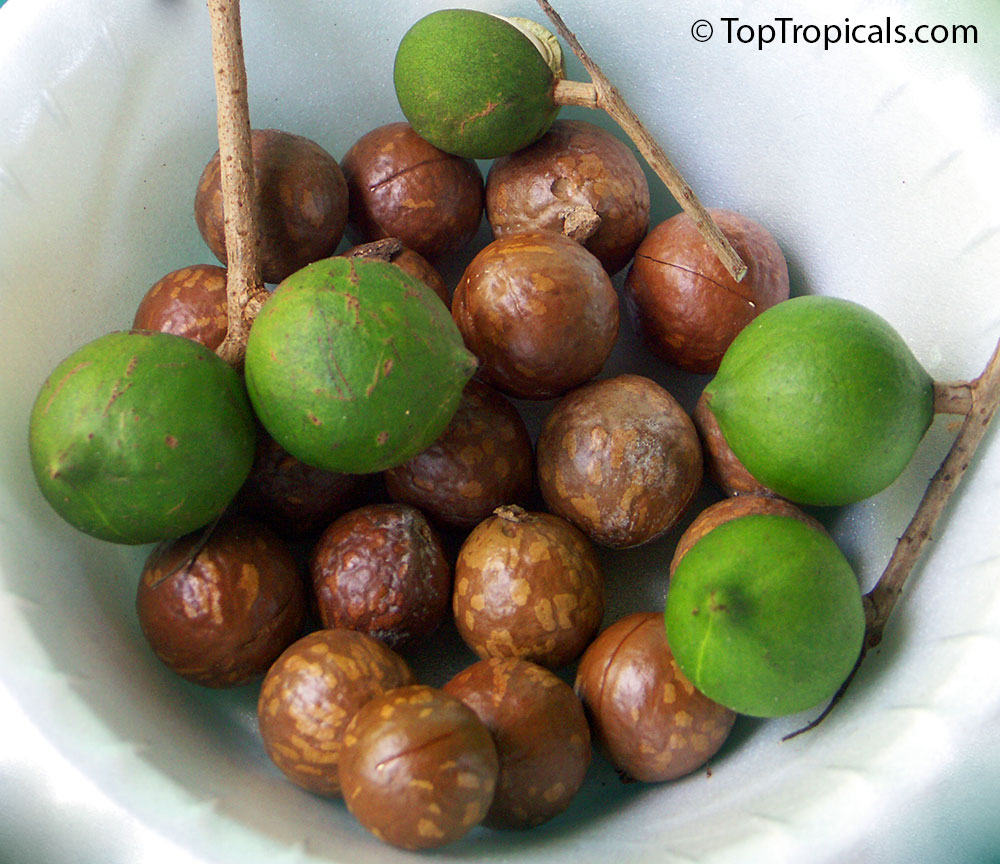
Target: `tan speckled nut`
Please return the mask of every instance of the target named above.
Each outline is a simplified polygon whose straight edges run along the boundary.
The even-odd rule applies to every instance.
[[[591,742],[589,728],[582,706],[573,689],[554,673],[536,664],[514,658],[490,658],[476,663],[455,675],[442,689],[459,698],[477,714],[494,736],[500,760],[500,773],[494,800],[484,822],[490,828],[528,828],[547,821],[565,810],[582,784],[591,760]]]
[[[266,674],[258,700],[258,725],[267,754],[290,781],[314,793],[329,796],[340,795],[339,764],[343,731],[356,712],[371,699],[389,690],[413,683],[413,675],[404,660],[383,644],[363,633],[342,629],[324,629],[308,634],[286,649]]]
[[[633,613],[612,624],[597,637],[581,658],[574,686],[583,702],[596,740],[613,764],[634,780],[654,782],[676,779],[699,768],[721,748],[735,722],[736,714],[706,698],[683,676],[669,649],[663,616],[659,613]]]
[[[516,407],[500,393],[482,382],[473,379],[466,385],[459,406],[444,432],[430,447],[401,465],[384,472],[387,491],[392,498],[418,507],[437,523],[450,527],[470,529],[500,506],[507,504],[524,504],[531,489],[533,474],[533,450],[530,436]]]
[[[456,625],[463,639],[479,657],[519,657],[550,668],[557,668],[577,658],[599,628],[605,606],[603,577],[592,545],[580,531],[558,516],[547,513],[530,513],[519,507],[502,507],[473,529],[460,550],[456,565],[453,607]]]
[[[414,685],[389,692],[372,700],[354,716],[344,733],[340,770],[344,798],[350,812],[369,830],[384,842],[407,849],[435,848],[460,838],[483,819],[492,801],[500,765],[492,735],[476,714],[458,699],[433,687]]]
[[[667,391],[648,378],[629,374],[586,384],[563,397],[544,422],[537,444],[538,485],[549,508],[581,529],[594,542],[616,548],[635,546],[662,536],[676,523],[700,488],[702,477],[702,454],[695,427],[685,411]]]
[[[139,622],[146,639],[160,660],[185,679],[209,687],[234,687],[263,676],[274,659],[300,634],[306,612],[305,586],[289,548],[276,534],[261,524],[240,520],[221,523],[206,536],[201,531],[157,545],[147,558],[137,590],[136,603]]]

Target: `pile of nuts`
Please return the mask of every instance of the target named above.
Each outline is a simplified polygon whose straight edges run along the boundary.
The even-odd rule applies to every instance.
[[[137,606],[142,629],[157,656],[183,678],[212,688],[263,680],[257,709],[263,747],[288,780],[318,795],[342,796],[351,812],[380,839],[404,848],[428,848],[455,840],[475,825],[524,829],[551,819],[569,807],[589,768],[593,740],[624,777],[653,783],[678,778],[699,768],[723,745],[737,715],[697,692],[672,659],[660,610],[631,614],[603,629],[607,587],[595,546],[623,549],[662,538],[687,513],[707,474],[724,478],[733,460],[702,420],[706,449],[690,416],[662,385],[638,374],[599,377],[620,332],[620,299],[610,278],[630,264],[622,298],[649,351],[686,371],[710,372],[745,322],[788,295],[787,269],[776,243],[762,227],[732,212],[714,213],[750,270],[741,284],[733,282],[683,214],[648,231],[650,200],[644,172],[630,149],[615,135],[586,121],[557,119],[547,134],[526,149],[494,161],[485,182],[475,161],[440,151],[399,121],[368,131],[337,161],[312,141],[277,130],[253,130],[267,281],[278,282],[310,260],[333,255],[346,230],[349,256],[375,257],[400,266],[448,303],[464,341],[481,363],[445,433],[426,451],[378,475],[345,475],[310,467],[283,450],[262,428],[250,477],[229,511],[211,529],[161,544],[150,555],[140,581]],[[153,286],[138,307],[134,327],[172,332],[215,348],[225,334],[225,270],[203,264],[174,272]],[[439,688],[416,682],[405,655],[452,625],[479,660]],[[198,183],[195,219],[210,247],[224,264],[217,155]],[[452,292],[436,267],[473,240],[485,213],[496,239],[475,254]],[[535,445],[519,412],[518,400],[553,400]]]

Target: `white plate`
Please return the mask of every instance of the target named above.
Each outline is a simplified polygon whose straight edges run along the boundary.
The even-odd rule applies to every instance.
[[[30,475],[25,442],[29,407],[46,374],[70,350],[110,329],[128,327],[138,299],[160,275],[185,264],[210,260],[190,216],[195,179],[217,145],[207,15],[201,0],[10,0],[0,12],[0,466],[0,841],[9,860],[37,862],[390,862],[411,857],[379,844],[353,822],[341,803],[322,801],[290,786],[265,758],[254,731],[254,687],[216,694],[179,682],[158,664],[141,639],[132,608],[143,553],[79,537],[46,508]],[[858,299],[891,320],[937,379],[968,378],[981,370],[1000,331],[1000,60],[1000,11],[993,0],[841,2],[825,13],[808,0],[650,0],[617,4],[562,0],[556,6],[671,154],[706,203],[742,211],[768,225],[788,254],[794,290]],[[1000,847],[996,805],[1000,791],[1000,533],[997,529],[998,447],[994,428],[894,615],[882,647],[867,661],[845,700],[818,730],[783,744],[779,738],[809,717],[742,723],[711,769],[669,786],[622,786],[600,759],[572,811],[541,828],[518,834],[480,831],[429,858],[583,862],[984,861]],[[253,122],[311,136],[339,158],[365,130],[400,117],[389,72],[397,42],[412,21],[444,3],[243,0]],[[953,436],[954,422],[939,418],[901,481],[871,501],[825,517],[868,587],[874,581]],[[727,24],[816,24],[882,26],[975,25],[978,44],[752,44],[726,40]],[[662,604],[669,540],[620,557],[610,614]],[[641,353],[627,327],[607,372],[633,367],[676,389],[689,407],[697,388]],[[479,8],[542,18],[531,2],[483,0]],[[713,22],[715,37],[700,44],[690,34],[697,18]],[[653,192],[657,219],[677,209],[659,187]]]

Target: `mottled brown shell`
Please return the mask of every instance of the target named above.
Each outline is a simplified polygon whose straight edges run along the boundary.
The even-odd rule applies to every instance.
[[[706,472],[715,485],[727,496],[754,495],[776,497],[776,493],[753,477],[728,445],[715,417],[710,408],[708,400],[704,393],[698,399],[692,414],[692,418],[702,444]]]
[[[683,514],[700,487],[702,478],[702,454],[694,425],[682,407],[667,391],[648,378],[629,374],[586,384],[563,397],[544,421],[536,447],[540,489],[549,508],[581,529],[590,539],[605,546],[623,548],[651,541],[667,532]]]
[[[571,687],[549,670],[530,662],[512,658],[493,658],[477,662],[452,678],[442,689],[461,700],[477,714],[493,735],[500,761],[499,778],[493,802],[483,823],[494,828],[528,828],[547,821],[565,810],[583,783],[591,758],[590,732],[582,705]]]
[[[474,380],[467,384],[456,412],[443,434],[426,450],[402,464],[384,473],[387,491],[392,498],[418,507],[433,520],[444,526],[471,529],[503,504],[524,504],[531,489],[533,474],[533,449],[529,434],[515,406],[500,393],[481,382]]]
[[[566,664],[578,657],[598,630],[605,606],[603,577],[593,547],[582,533],[560,517],[547,513],[530,513],[514,506],[502,508],[475,527],[460,549],[456,565],[453,604],[456,625],[464,641],[481,658],[518,657],[553,669]]]
[[[557,396],[593,377],[601,370],[616,341],[619,324],[618,296],[599,261],[578,243],[562,235],[548,232],[503,235],[480,251],[468,265],[452,297],[452,313],[467,346],[481,361],[480,376],[507,394],[528,399],[544,399]]]
[[[396,265],[405,272],[421,281],[439,296],[444,304],[450,308],[450,291],[440,272],[423,256],[406,247],[396,238],[385,238],[381,240],[372,241],[354,246],[343,253],[343,257],[363,257],[384,260]]]
[[[161,543],[150,553],[139,581],[136,604],[140,626],[154,653],[171,669],[188,680],[209,687],[232,687],[263,676],[274,659],[299,635],[306,615],[306,591],[295,561],[285,543],[266,526],[239,521],[219,524],[205,541],[203,531]]]
[[[436,848],[458,839],[483,819],[493,798],[500,764],[491,734],[471,709],[453,696],[427,686],[415,685],[391,691],[370,701],[356,713],[344,733],[340,769],[344,798],[350,812],[380,840],[405,849]]]
[[[432,261],[465,246],[477,232],[483,213],[484,180],[474,160],[443,152],[417,135],[407,122],[394,122],[374,129],[362,136],[344,155],[342,166],[350,194],[349,229],[361,242],[396,236],[407,247]]]
[[[577,120],[556,120],[544,136],[528,147],[493,161],[486,182],[486,213],[495,237],[510,233],[542,230],[559,232],[580,242],[599,259],[611,276],[627,266],[649,226],[650,196],[646,177],[632,150],[613,134],[589,122]]]
[[[581,658],[574,687],[583,701],[595,740],[617,768],[636,781],[655,782],[677,779],[697,769],[717,752],[730,733],[737,715],[698,692],[679,669],[669,649],[663,617],[660,613],[632,613],[608,627],[595,639]]]
[[[239,503],[242,509],[286,536],[301,536],[326,527],[335,518],[359,503],[364,481],[360,476],[327,471],[305,464],[291,455],[259,427],[254,461],[249,475],[240,494]]]
[[[251,134],[252,157],[256,184],[262,276],[265,282],[277,283],[307,264],[333,255],[344,233],[348,211],[348,189],[337,161],[317,143],[304,137],[273,129],[254,129]],[[198,228],[210,249],[223,264],[227,259],[225,241],[219,153],[217,151],[202,172],[195,197],[195,217]]]
[[[265,749],[271,759],[289,780],[313,793],[329,796],[340,795],[339,763],[344,729],[357,711],[371,699],[390,690],[414,683],[413,675],[404,660],[382,643],[360,632],[341,629],[323,629],[304,636],[286,649],[270,668],[264,679],[258,701],[258,725]]]
[[[365,632],[394,648],[401,648],[426,636],[447,618],[452,585],[451,570],[438,537],[419,510],[404,503],[369,504],[342,515],[326,529],[313,550],[310,567],[319,615],[326,627],[345,627]]]
[[[709,373],[716,371],[724,353],[737,334],[757,315],[790,295],[787,264],[777,242],[761,225],[731,211],[711,209],[710,214],[749,269],[741,282],[737,283],[706,244],[692,219],[682,212],[653,228],[639,246],[624,286],[626,303],[633,325],[653,354],[690,372]]]
[[[669,571],[672,576],[681,559],[695,543],[716,527],[734,519],[757,514],[785,516],[796,519],[825,534],[827,530],[820,522],[785,499],[774,497],[748,495],[725,499],[710,506],[698,514],[681,536],[675,548]]]
[[[139,304],[133,323],[133,328],[171,333],[199,342],[214,351],[223,341],[228,329],[226,281],[226,269],[215,265],[193,265],[168,273],[151,287]]]

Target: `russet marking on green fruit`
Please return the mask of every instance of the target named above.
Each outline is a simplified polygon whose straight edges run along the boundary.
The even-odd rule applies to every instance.
[[[332,257],[308,266],[281,284],[256,318],[247,345],[246,375],[249,394],[262,423],[277,442],[302,462],[328,470],[346,473],[370,473],[400,463],[429,445],[446,426],[458,404],[461,391],[478,363],[465,347],[445,304],[426,285],[385,261]]]
[[[212,521],[228,504],[249,472],[254,446],[254,429],[249,404],[238,375],[207,348],[190,340],[169,334],[136,331],[107,334],[77,350],[55,368],[37,396],[29,426],[29,446],[33,468],[42,493],[60,516],[84,532],[114,542],[134,544],[152,542],[186,533]]]

